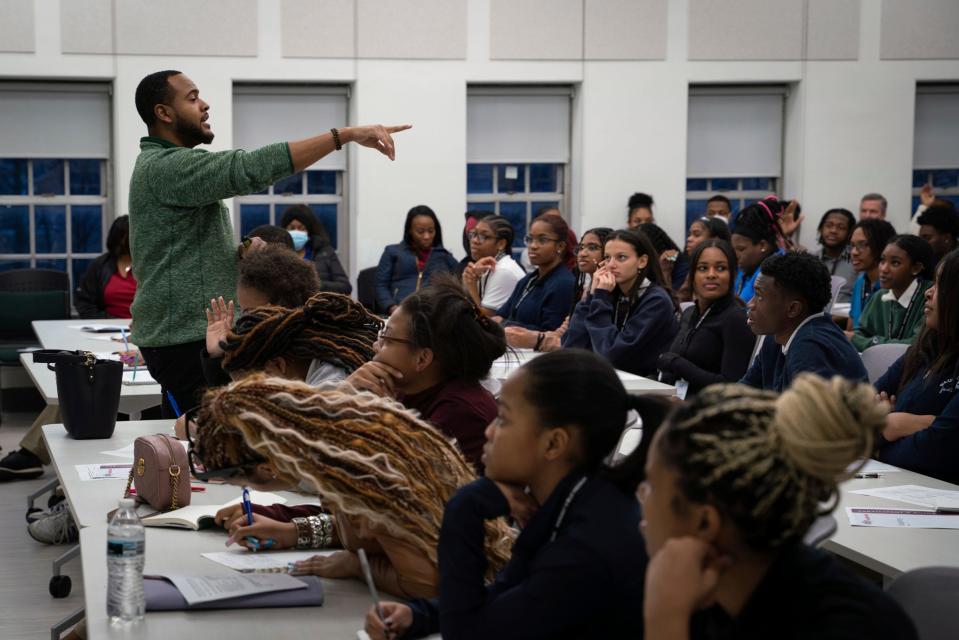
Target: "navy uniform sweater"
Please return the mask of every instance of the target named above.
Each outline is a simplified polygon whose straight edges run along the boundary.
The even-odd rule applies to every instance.
[[[441,631],[444,640],[483,639],[539,639],[626,638],[641,640],[643,636],[642,600],[647,556],[639,529],[640,513],[636,499],[603,478],[574,472],[561,481],[517,538],[510,561],[490,585],[483,584],[487,563],[484,551],[484,521],[509,514],[509,503],[492,481],[482,478],[460,489],[446,505],[438,548],[440,580],[438,599],[412,601],[413,623],[405,637],[416,638]],[[569,496],[583,477],[586,481],[575,494],[558,526],[558,519]]]
[[[780,392],[789,387],[793,379],[802,372],[811,372],[828,379],[837,374],[848,379],[867,382],[868,377],[860,356],[844,334],[828,316],[817,314],[807,318],[794,332],[785,348],[778,344],[772,336],[767,336],[758,355],[740,382],[756,388]]]

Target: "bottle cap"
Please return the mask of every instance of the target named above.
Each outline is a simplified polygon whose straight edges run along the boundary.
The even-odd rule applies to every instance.
[[[135,500],[131,498],[123,498],[119,500],[119,508],[124,509],[131,509],[135,508],[136,504]]]

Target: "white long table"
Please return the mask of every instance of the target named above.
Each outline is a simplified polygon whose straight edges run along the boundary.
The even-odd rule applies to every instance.
[[[880,574],[885,584],[905,572],[921,567],[934,566],[959,567],[959,530],[941,529],[856,527],[849,525],[845,507],[911,508],[906,503],[863,495],[848,493],[854,490],[911,484],[942,489],[959,490],[959,486],[904,470],[885,474],[875,479],[852,479],[843,484],[840,489],[840,501],[834,514],[838,524],[837,532],[823,544],[823,548],[854,563]]]
[[[647,378],[623,371],[615,370],[628,393],[635,395],[651,395],[674,396],[676,392],[675,386],[666,384]],[[504,382],[509,375],[524,364],[542,354],[530,349],[517,349],[512,351],[508,351],[506,355],[494,361],[489,376],[500,383]]]
[[[129,326],[130,320],[110,319],[108,320],[80,320],[34,321],[32,326],[42,347],[47,349],[83,350],[95,352],[109,352],[118,351],[123,348],[122,343],[109,340],[99,340],[97,336],[111,335],[88,333],[71,327],[86,325],[104,324]],[[137,418],[144,409],[159,405],[161,401],[160,384],[132,385],[123,384],[121,390],[118,412]],[[45,363],[34,363],[32,353],[21,353],[20,361],[36,387],[48,405],[59,405],[54,372],[49,370]]]

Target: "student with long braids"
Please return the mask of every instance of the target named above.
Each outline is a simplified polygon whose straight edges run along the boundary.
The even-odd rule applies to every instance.
[[[646,475],[637,492],[643,514],[642,530],[651,559],[647,570],[643,613],[646,640],[756,640],[783,637],[799,640],[826,638],[839,639],[915,640],[915,627],[900,607],[881,590],[843,568],[830,554],[805,545],[801,540],[827,503],[835,507],[839,483],[854,475],[857,461],[870,457],[884,423],[885,409],[874,401],[872,387],[836,377],[828,380],[804,373],[781,396],[738,385],[713,385],[676,409],[654,436],[645,463]],[[624,465],[644,463],[628,458]]]
[[[485,428],[497,413],[494,397],[480,382],[487,377],[494,360],[506,352],[506,341],[502,327],[484,315],[457,280],[444,274],[438,274],[430,285],[408,296],[390,317],[375,343],[373,360],[356,370],[348,379],[353,385],[386,397],[397,398],[407,407],[419,411],[421,415],[449,437],[455,439],[468,460],[480,470]]]
[[[784,209],[784,204],[774,196],[768,196],[762,200],[747,206],[738,213],[732,230],[731,243],[736,252],[739,268],[734,285],[735,294],[746,304],[752,299],[754,292],[754,285],[760,271],[760,266],[764,260],[775,254],[785,252],[778,247],[782,236],[779,225]]]
[[[575,347],[591,350],[604,356],[618,369],[641,375],[649,375],[655,372],[658,357],[672,342],[679,328],[676,305],[663,278],[655,250],[647,237],[640,232],[626,229],[612,232],[606,239],[604,265],[594,273],[590,293],[584,301],[577,304],[562,342],[564,348]]]
[[[459,451],[445,436],[394,401],[347,388],[315,388],[303,383],[254,375],[207,394],[199,416],[197,433],[190,449],[191,465],[202,464],[204,477],[217,477],[266,490],[301,489],[316,494],[333,515],[318,515],[288,523],[274,532],[281,544],[306,548],[342,546],[345,550],[327,557],[316,557],[295,566],[298,573],[312,573],[329,578],[358,578],[362,576],[356,550],[363,547],[370,556],[375,582],[380,589],[404,597],[428,597],[437,594],[437,550],[443,506],[459,487],[476,478]],[[491,558],[490,574],[508,558],[510,538],[505,522],[489,523],[480,534],[479,546]],[[232,531],[232,538],[248,545],[247,534],[276,539],[254,516],[254,526],[245,526],[239,514],[220,511],[216,520]]]
[[[513,244],[514,232],[512,225],[506,217],[491,215],[478,220],[473,229],[468,232],[470,255],[471,259],[464,268],[462,278],[464,286],[472,299],[486,314],[492,316],[510,298],[517,282],[525,276],[523,269],[512,257],[511,252]]]
[[[660,355],[657,364],[664,382],[673,384],[682,380],[688,384],[687,393],[696,393],[709,384],[738,381],[746,371],[756,340],[747,323],[745,307],[732,291],[734,274],[737,270],[736,255],[730,244],[722,239],[708,239],[698,244],[692,253],[689,279],[696,302],[682,313],[679,331],[670,347]]]
[[[524,365],[504,383],[499,400],[499,416],[487,429],[486,476],[462,488],[446,504],[438,547],[440,580],[438,599],[380,603],[387,622],[385,626],[372,609],[366,616],[366,630],[374,640],[397,636],[415,638],[439,632],[447,639],[521,639],[642,638],[642,619],[637,610],[642,594],[646,555],[639,530],[640,512],[633,494],[640,477],[611,473],[604,462],[619,441],[629,408],[649,404],[649,398],[628,397],[613,368],[599,356],[580,350],[563,350],[542,355]],[[491,561],[483,548],[484,530],[509,515],[522,526],[508,563],[491,584],[485,580]]]
[[[875,386],[882,399],[890,402],[894,408],[888,416],[877,456],[880,460],[953,483],[959,482],[959,353],[959,305],[953,292],[959,291],[959,252],[953,251],[940,262],[937,269],[935,285],[926,290],[924,297],[924,328],[905,355],[895,362]]]
[[[851,336],[851,342],[860,352],[874,345],[888,343],[911,344],[924,325],[923,303],[925,291],[932,285],[934,257],[932,249],[926,241],[914,235],[894,236],[882,252],[879,265],[879,282],[882,289],[878,295],[871,297],[859,319],[859,326]]]
[[[314,385],[329,381],[341,381],[373,357],[373,344],[383,323],[379,318],[366,310],[361,304],[342,294],[321,292],[308,299],[304,305],[293,308],[266,305],[254,308],[239,318],[234,326],[218,344],[223,354],[220,365],[233,378],[253,372],[260,372],[304,381]]]

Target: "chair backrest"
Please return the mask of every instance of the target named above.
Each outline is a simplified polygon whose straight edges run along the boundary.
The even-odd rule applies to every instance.
[[[870,347],[862,352],[861,356],[864,366],[867,371],[869,382],[874,383],[886,372],[893,363],[907,351],[909,345],[905,344],[890,343],[888,344],[881,344]]]
[[[692,301],[687,301],[689,302],[681,302],[680,305],[680,311],[684,311],[696,303]]]
[[[0,337],[7,339],[27,340],[31,343],[36,342],[31,322],[35,320],[61,320],[70,318],[68,291],[58,290],[43,291],[0,291]]]
[[[613,452],[611,460],[611,464],[616,464],[624,459],[638,446],[642,439],[642,419],[637,411],[631,409],[627,414],[626,422],[619,442]]]
[[[15,269],[7,271],[0,272],[0,291],[17,291],[21,292],[58,290],[59,291],[70,291],[69,278],[66,272],[47,269]]]
[[[826,514],[816,519],[802,539],[807,546],[817,546],[832,536],[838,528],[838,524],[835,518],[830,514]]]
[[[920,640],[951,640],[956,637],[956,628],[953,616],[956,605],[959,601],[959,567],[926,567],[907,572],[893,581],[886,593],[900,604],[915,625]]]
[[[825,310],[827,314],[830,312],[837,299],[841,289],[847,282],[845,277],[833,275],[831,278],[831,296],[830,301]]]
[[[357,300],[367,308],[370,312],[377,313],[375,294],[375,279],[376,267],[371,267],[362,270],[358,273],[357,284]]]

